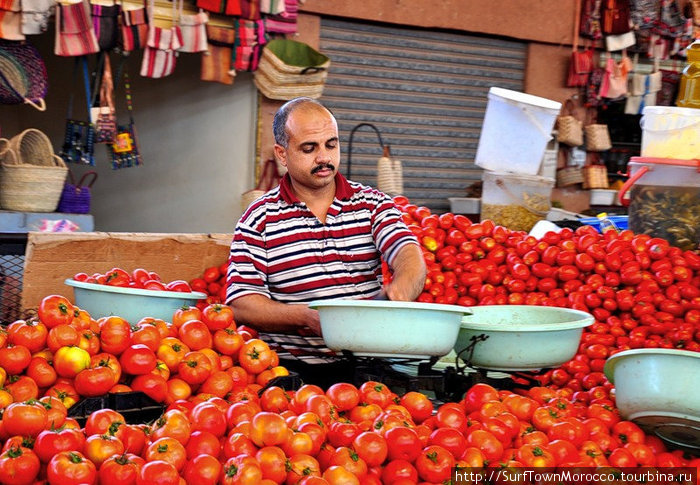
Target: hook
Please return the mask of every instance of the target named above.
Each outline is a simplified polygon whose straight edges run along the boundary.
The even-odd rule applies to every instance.
[[[351,177],[351,171],[352,149],[352,143],[355,132],[360,128],[365,126],[373,129],[376,133],[378,137],[380,145],[384,151],[384,144],[380,132],[376,126],[370,123],[361,123],[352,128],[350,133],[348,147],[347,177],[349,180]]]

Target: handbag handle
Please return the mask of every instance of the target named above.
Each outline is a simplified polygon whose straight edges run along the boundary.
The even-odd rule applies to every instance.
[[[95,171],[86,171],[82,176],[76,185],[76,187],[86,187],[91,188],[93,184],[94,184],[98,177],[98,173]],[[88,183],[84,183],[85,179],[91,176],[92,177]]]
[[[572,51],[575,52],[578,50],[579,35],[579,31],[581,18],[581,0],[576,0],[575,5],[575,16],[573,38],[572,47]]]
[[[318,67],[311,66],[304,68],[300,73],[301,75],[318,73],[326,70],[326,68],[322,67]]]

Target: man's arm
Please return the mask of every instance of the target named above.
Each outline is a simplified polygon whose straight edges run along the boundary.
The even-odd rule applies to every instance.
[[[230,303],[234,311],[234,317],[237,324],[244,324],[265,332],[284,332],[295,331],[303,327],[308,327],[316,334],[321,335],[319,315],[317,311],[309,308],[306,304],[297,304],[276,302],[263,295],[255,294],[250,294],[237,298]]]
[[[386,288],[387,295],[390,300],[399,301],[414,301],[420,294],[424,288],[426,275],[426,267],[423,255],[419,245],[415,244],[407,244],[399,250],[392,264],[393,274],[392,281]]]

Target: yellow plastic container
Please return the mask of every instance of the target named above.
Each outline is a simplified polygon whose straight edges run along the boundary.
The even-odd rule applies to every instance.
[[[676,102],[676,106],[690,108],[700,108],[700,40],[695,40],[687,49],[688,64],[684,68],[680,81],[678,97]]]
[[[649,106],[644,108],[641,122],[642,132],[641,155],[643,157],[690,160],[700,158],[700,109],[668,106]]]

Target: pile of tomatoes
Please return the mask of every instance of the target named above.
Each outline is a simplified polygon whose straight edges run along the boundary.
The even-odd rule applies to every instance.
[[[486,384],[475,384],[460,402],[435,405],[423,394],[411,391],[399,396],[379,382],[368,381],[357,387],[348,383],[336,383],[325,391],[314,385],[304,385],[292,392],[272,385],[259,395],[255,392],[218,397],[203,393],[172,401],[160,419],[150,424],[127,424],[119,412],[105,408],[89,415],[83,428],[65,414],[65,408],[51,408],[49,413],[39,401],[15,402],[5,409],[2,426],[4,444],[0,460],[0,484],[196,485],[357,485],[448,484],[455,469],[479,471],[494,484],[518,480],[516,473],[525,468],[541,471],[575,467],[700,466],[700,460],[666,448],[659,438],[645,434],[634,422],[622,420],[614,409],[604,404],[583,405],[570,399],[571,393],[537,386],[521,394],[497,390]]]
[[[226,279],[228,263],[224,262],[218,266],[211,266],[206,268],[200,277],[192,279],[189,283],[194,291],[202,292],[208,295],[206,301],[198,303],[200,306],[213,303],[224,303],[226,300]]]
[[[15,321],[0,333],[0,408],[8,408],[13,403],[33,400],[56,401],[67,409],[82,397],[100,396],[110,392],[142,391],[158,402],[168,403],[189,397],[194,393],[223,397],[238,390],[259,388],[275,377],[289,374],[279,363],[277,353],[261,340],[256,338],[253,329],[236,328],[232,309],[226,305],[210,304],[202,310],[192,306],[183,306],[174,312],[172,322],[146,317],[132,324],[117,315],[96,319],[61,295],[51,295],[42,300],[37,313],[38,318]]]
[[[465,305],[521,304],[566,307],[586,311],[595,316],[595,324],[585,329],[577,357],[558,369],[541,376],[543,384],[571,388],[579,399],[590,399],[607,380],[602,372],[606,358],[620,351],[635,348],[671,348],[700,351],[700,253],[671,246],[665,239],[635,234],[628,230],[601,234],[591,225],[547,233],[539,240],[521,231],[511,231],[488,220],[475,224],[465,216],[446,213],[438,216],[426,208],[412,205],[404,197],[396,197],[396,201],[403,212],[403,219],[421,242],[428,270],[425,288],[417,301]]]
[[[112,286],[162,291],[184,292],[188,293],[194,290],[187,281],[181,280],[175,280],[168,282],[164,282],[158,273],[141,268],[137,268],[130,272],[118,267],[114,267],[105,273],[96,273],[89,275],[83,272],[77,273],[72,277],[75,281]]]

